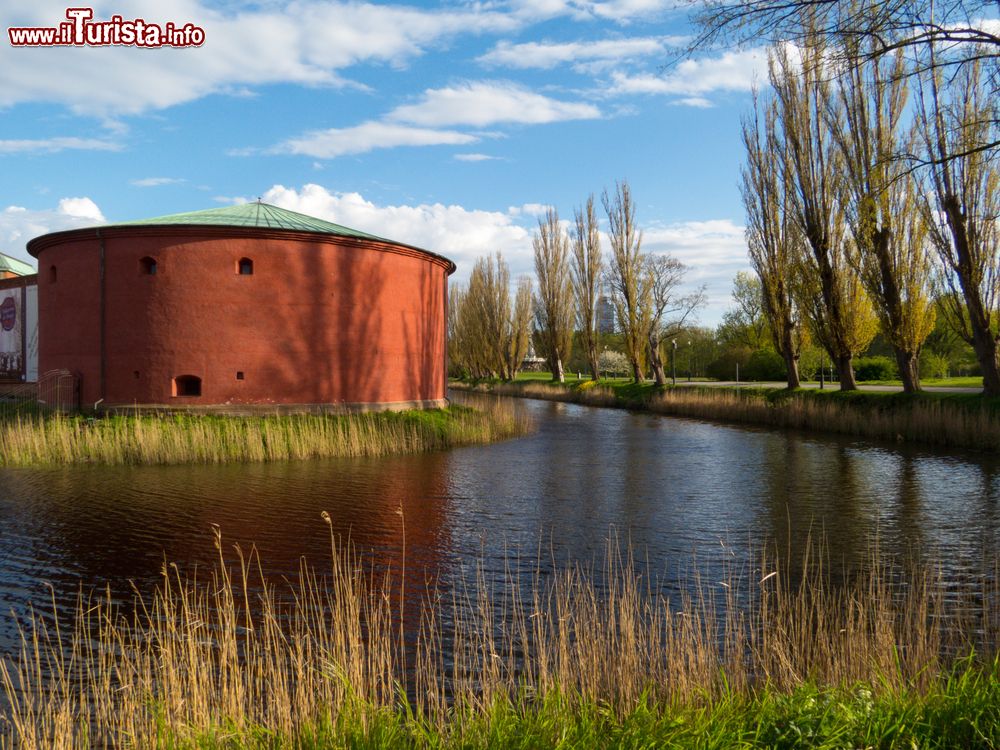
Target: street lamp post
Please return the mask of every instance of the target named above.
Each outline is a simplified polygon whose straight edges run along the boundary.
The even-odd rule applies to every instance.
[[[677,343],[676,339],[672,339],[672,359],[671,363],[672,373],[672,385],[676,387],[676,363]]]
[[[688,381],[691,382],[693,373],[693,352],[692,341],[689,340],[688,343],[689,359],[688,363],[689,367],[689,376]]]

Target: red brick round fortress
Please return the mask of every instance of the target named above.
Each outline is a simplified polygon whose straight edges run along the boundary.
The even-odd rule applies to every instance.
[[[115,225],[53,233],[31,240],[27,249],[39,262],[39,371],[67,369],[79,376],[82,406],[102,408],[153,406],[215,410],[330,410],[440,405],[445,403],[447,278],[456,269],[452,262],[433,253],[264,204],[256,203]]]

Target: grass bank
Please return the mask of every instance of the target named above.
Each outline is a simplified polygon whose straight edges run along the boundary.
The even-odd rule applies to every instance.
[[[428,592],[416,622],[404,629],[392,574],[374,574],[352,550],[332,538],[331,566],[320,573],[303,564],[297,584],[268,583],[253,555],[227,554],[217,534],[218,561],[210,580],[185,579],[175,566],[165,567],[160,588],[137,599],[135,608],[125,613],[104,600],[81,599],[74,616],[34,612],[21,624],[22,649],[0,661],[0,699],[11,707],[0,715],[0,747],[51,748],[592,747],[932,747],[995,748],[1000,742],[1000,665],[994,655],[1000,623],[995,578],[969,597],[956,594],[929,572],[892,570],[873,556],[871,571],[836,584],[820,554],[812,553],[800,581],[765,557],[667,599],[635,567],[627,552],[610,548],[600,576],[574,567],[545,577],[512,561],[499,583],[480,571],[477,582],[455,593]]]
[[[572,402],[586,405],[644,410],[669,415],[804,430],[818,430],[868,438],[915,442],[988,451],[1000,449],[1000,398],[990,398],[977,394],[928,392],[913,395],[897,392],[852,391],[802,389],[791,391],[776,388],[684,386],[658,388],[651,383],[639,384],[622,381],[577,381],[565,384],[524,380],[511,382],[450,383],[453,389],[510,396]]]
[[[238,417],[175,415],[145,415],[111,416],[96,419],[79,416],[20,416],[0,421],[0,465],[15,466],[92,463],[107,465],[248,462],[334,457],[370,456],[436,450],[460,445],[491,442],[522,434],[529,428],[525,418],[499,400],[485,400],[475,408],[453,405],[446,409],[372,413],[338,416],[291,415],[287,416]]]

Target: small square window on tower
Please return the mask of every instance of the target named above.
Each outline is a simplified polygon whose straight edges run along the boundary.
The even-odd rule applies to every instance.
[[[236,380],[240,380],[241,381],[245,379],[245,376],[244,371],[236,371]]]
[[[238,261],[238,275],[253,275],[254,271],[254,265],[252,260],[248,258],[243,258]]]
[[[176,397],[196,397],[201,396],[202,384],[201,378],[193,375],[182,375],[174,378],[173,383],[172,395]]]

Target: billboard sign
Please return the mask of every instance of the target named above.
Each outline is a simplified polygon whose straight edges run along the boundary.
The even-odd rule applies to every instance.
[[[17,288],[0,290],[0,377],[15,377],[20,380],[24,373],[24,354],[22,332],[22,288]]]

